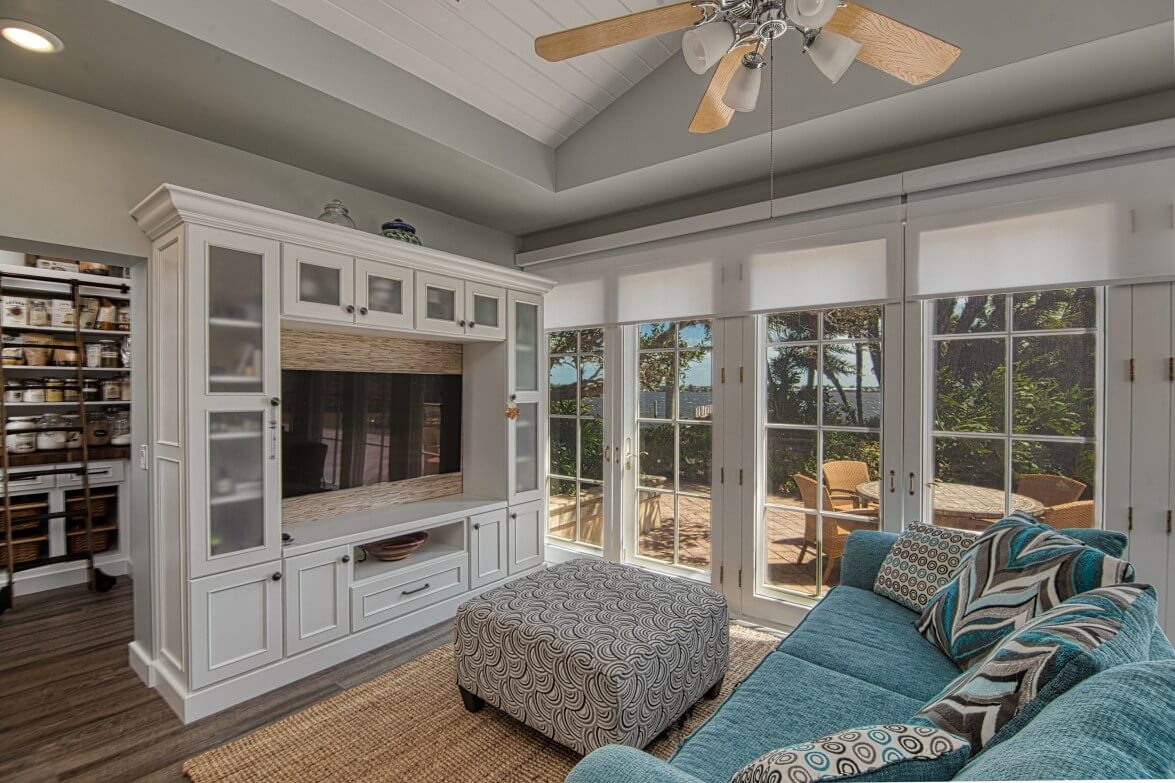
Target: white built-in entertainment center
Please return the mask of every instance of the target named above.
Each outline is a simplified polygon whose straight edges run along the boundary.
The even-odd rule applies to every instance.
[[[546,395],[542,297],[554,284],[535,275],[178,187],[163,184],[131,212],[152,243],[149,262],[150,452],[152,503],[150,578],[136,573],[136,589],[149,589],[148,632],[130,646],[131,665],[188,723],[450,618],[467,597],[542,565],[546,513],[542,464]],[[435,343],[461,343],[461,493],[393,504],[377,493],[356,508],[354,491],[345,509],[283,522],[281,480],[282,330],[305,330],[323,336],[324,355],[340,337],[386,336]],[[430,533],[425,543],[405,560],[387,562],[365,557],[360,546],[414,530]]]

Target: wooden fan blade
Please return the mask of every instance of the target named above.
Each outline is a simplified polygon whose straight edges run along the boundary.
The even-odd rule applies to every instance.
[[[537,38],[535,42],[535,52],[545,60],[556,62],[609,47],[689,27],[703,18],[703,10],[686,1],[562,31]]]
[[[833,19],[822,29],[849,37],[862,45],[858,60],[914,85],[920,85],[944,73],[955,61],[962,52],[958,47],[865,7],[852,3],[837,11]]]
[[[715,68],[714,75],[706,92],[703,96],[689,127],[691,133],[709,133],[727,127],[735,111],[724,103],[723,97],[738,68],[742,66],[743,57],[757,48],[757,43],[748,43],[737,47],[723,57]]]

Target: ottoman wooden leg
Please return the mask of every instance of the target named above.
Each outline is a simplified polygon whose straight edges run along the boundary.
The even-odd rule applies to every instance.
[[[704,698],[712,700],[716,698],[720,695],[724,679],[725,678],[721,678],[704,694]]]
[[[485,701],[480,697],[472,693],[459,685],[459,689],[463,704],[466,710],[472,713],[480,711],[485,706]]]

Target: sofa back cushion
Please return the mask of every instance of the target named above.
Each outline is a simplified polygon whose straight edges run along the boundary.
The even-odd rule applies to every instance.
[[[1037,716],[1013,736],[973,758],[955,779],[964,780],[1124,779],[1175,779],[1175,659],[1128,664],[1110,669],[1081,682],[1046,706]]]
[[[959,737],[931,726],[903,724],[888,724],[852,729],[765,753],[742,768],[730,779],[730,783],[767,783],[771,781],[803,781],[807,783],[834,781],[898,780],[905,781],[939,781],[951,779],[965,764],[969,755],[969,744]]]
[[[1019,628],[972,669],[968,670],[916,714],[916,718],[968,740],[973,756],[1015,734],[1048,704],[1080,682],[1110,667],[1148,660],[1157,605],[1154,589],[1142,584],[1122,584],[1097,589],[1074,596]]]
[[[934,594],[953,577],[963,556],[976,541],[976,532],[920,523],[911,523],[901,534],[888,553],[879,570],[873,586],[874,592],[916,612],[922,612]]]
[[[1103,586],[1133,581],[1133,566],[1064,535],[1026,515],[1016,514],[986,529],[961,559],[955,576],[932,597],[918,621],[918,630],[965,670],[996,647],[1004,638],[1039,614],[1053,608],[1069,597]]]

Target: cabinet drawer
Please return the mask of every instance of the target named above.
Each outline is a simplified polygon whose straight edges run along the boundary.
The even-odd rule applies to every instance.
[[[351,601],[352,631],[359,631],[467,591],[468,553],[459,553],[439,559],[423,567],[409,571],[397,571],[382,578],[374,578],[351,588]]]
[[[8,487],[10,493],[50,489],[54,487],[56,476],[52,475],[37,475],[29,476],[16,472],[9,473]]]
[[[88,470],[89,480],[92,485],[99,483],[104,484],[122,482],[125,477],[124,462],[112,462],[108,463],[91,465]],[[57,487],[82,487],[82,476],[78,474],[69,473],[57,475]]]

